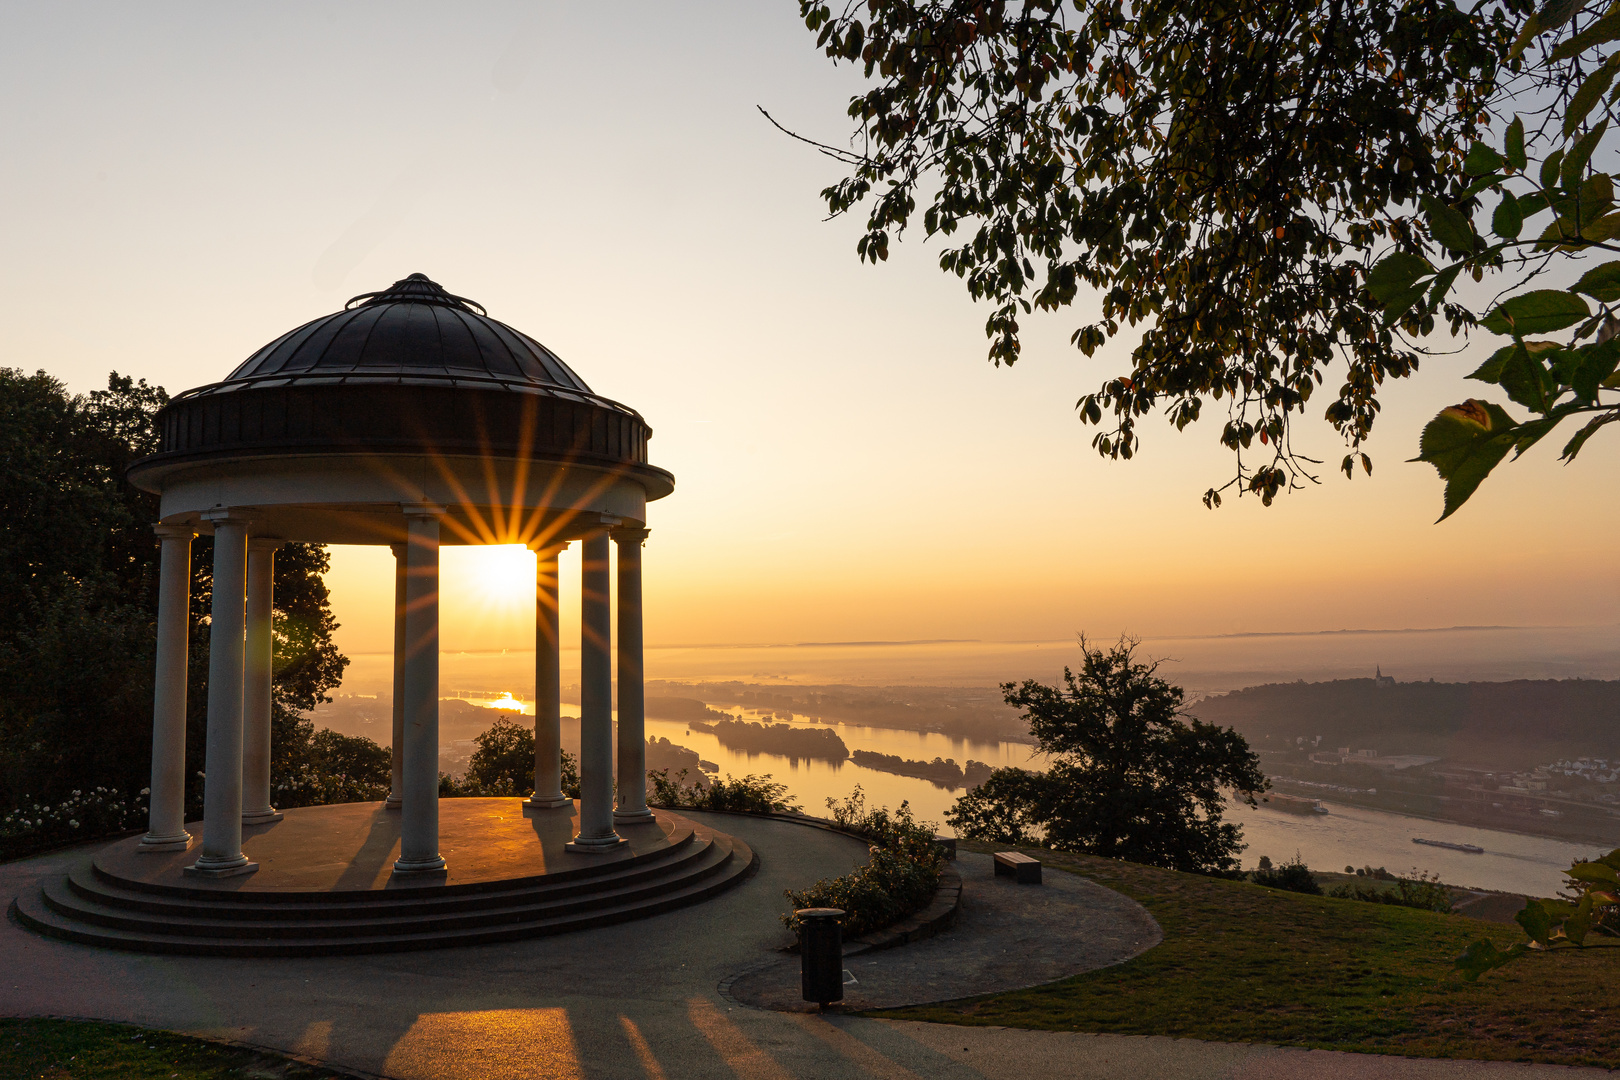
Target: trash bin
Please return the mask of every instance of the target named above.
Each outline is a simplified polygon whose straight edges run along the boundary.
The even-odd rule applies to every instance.
[[[823,1006],[843,999],[843,976],[841,927],[838,920],[846,913],[841,909],[831,908],[798,909],[801,962],[801,982],[803,999]]]

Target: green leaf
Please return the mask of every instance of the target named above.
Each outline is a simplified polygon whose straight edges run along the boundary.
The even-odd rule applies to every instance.
[[[1528,349],[1516,346],[1501,367],[1497,382],[1514,402],[1541,413],[1547,412],[1556,387],[1550,373],[1538,354],[1532,354]]]
[[[1522,347],[1533,357],[1546,352],[1563,348],[1557,341],[1536,341],[1517,341],[1499,349],[1488,359],[1466,377],[1488,383],[1495,384],[1499,382],[1504,365]]]
[[[1524,219],[1518,201],[1511,192],[1504,192],[1503,197],[1492,217],[1492,229],[1495,234],[1505,239],[1516,239],[1522,230]]]
[[[1521,343],[1515,342],[1498,350],[1470,374],[1466,378],[1494,384],[1499,380],[1502,367],[1515,351],[1521,347]]]
[[[1585,444],[1600,428],[1616,419],[1620,419],[1620,415],[1613,413],[1607,413],[1599,416],[1588,423],[1567,443],[1561,454],[1561,458],[1566,461],[1573,460],[1578,454]]]
[[[1574,291],[1590,296],[1603,303],[1611,303],[1620,300],[1620,261],[1612,261],[1592,268],[1583,274],[1573,287]]]
[[[1609,120],[1605,119],[1579,139],[1559,168],[1562,185],[1566,188],[1573,189],[1579,184],[1582,175],[1608,125]]]
[[[1620,212],[1609,213],[1580,225],[1571,217],[1560,217],[1548,226],[1538,238],[1535,250],[1540,251],[1556,248],[1571,250],[1580,250],[1589,245],[1605,242],[1620,234]]]
[[[1567,138],[1581,125],[1602,96],[1609,88],[1620,65],[1620,53],[1616,53],[1605,60],[1598,68],[1585,78],[1570,100],[1564,120],[1564,133]]]
[[[1562,43],[1549,54],[1548,59],[1555,61],[1574,56],[1595,45],[1606,43],[1620,38],[1620,9],[1611,5],[1610,9],[1602,16],[1580,33]]]
[[[1606,884],[1620,884],[1620,872],[1599,862],[1578,862],[1573,865],[1567,873],[1568,878],[1579,881]]]
[[[1519,59],[1531,41],[1541,33],[1539,18],[1533,14],[1526,21],[1520,32],[1510,47],[1509,59]]]
[[[1468,254],[1474,250],[1474,234],[1467,217],[1459,211],[1431,195],[1423,195],[1420,201],[1430,226],[1431,235],[1445,247],[1453,252]]]
[[[1464,266],[1460,261],[1435,276],[1432,286],[1429,289],[1428,306],[1431,311],[1437,310]]]
[[[1506,163],[1506,159],[1485,143],[1477,140],[1472,146],[1464,161],[1464,169],[1467,174],[1473,176],[1481,176],[1498,171]]]
[[[1559,171],[1565,152],[1562,148],[1550,153],[1543,162],[1540,172],[1540,183],[1543,188],[1552,188],[1556,183],[1559,175]]]
[[[1504,146],[1505,156],[1514,169],[1523,172],[1527,167],[1528,162],[1524,144],[1524,125],[1521,117],[1516,116],[1505,132]]]
[[[1509,298],[1491,310],[1481,322],[1485,328],[1499,334],[1513,334],[1520,337],[1562,329],[1590,316],[1591,312],[1586,302],[1573,293],[1562,290],[1535,290]]]
[[[1544,946],[1548,944],[1554,922],[1553,916],[1539,900],[1529,899],[1524,909],[1515,916],[1515,920],[1532,940]]]
[[[1463,505],[1484,479],[1512,448],[1520,426],[1499,406],[1469,398],[1465,403],[1444,409],[1425,427],[1420,442],[1420,456],[1414,460],[1432,463],[1446,483],[1443,520]]]
[[[1454,962],[1454,970],[1460,971],[1466,981],[1473,982],[1488,971],[1501,967],[1527,952],[1525,943],[1516,943],[1506,950],[1500,950],[1488,939],[1483,938],[1469,946]]]
[[[1415,280],[1433,271],[1433,267],[1427,260],[1408,252],[1395,252],[1379,261],[1367,274],[1366,279],[1368,291],[1380,305],[1387,305],[1391,299],[1411,289]]]
[[[1535,14],[1541,31],[1550,31],[1557,30],[1572,19],[1584,7],[1585,0],[1550,0]]]

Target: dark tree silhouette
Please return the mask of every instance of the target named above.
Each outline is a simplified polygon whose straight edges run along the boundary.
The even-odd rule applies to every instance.
[[[961,798],[945,817],[966,838],[1012,843],[1043,843],[1052,847],[1185,870],[1214,871],[1233,869],[1242,846],[1238,826],[1223,822],[1224,788],[1248,794],[1266,789],[1267,782],[1248,743],[1233,730],[1203,723],[1183,713],[1183,691],[1156,675],[1156,665],[1134,660],[1135,643],[1124,639],[1105,651],[1082,640],[1083,664],[1078,674],[1065,668],[1063,687],[1051,687],[1032,681],[1002,686],[1008,703],[1022,708],[1041,751],[1052,760],[1046,773],[1017,769],[997,769],[985,784]]]

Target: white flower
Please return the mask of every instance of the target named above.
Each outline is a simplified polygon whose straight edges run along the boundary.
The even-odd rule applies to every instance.
[[[75,828],[79,828],[79,822],[76,820],[72,820],[70,819],[69,823],[70,827]]]
[[[146,796],[150,794],[150,787],[147,788],[143,788],[140,793],[142,796]]]

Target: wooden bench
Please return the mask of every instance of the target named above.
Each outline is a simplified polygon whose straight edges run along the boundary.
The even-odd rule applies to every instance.
[[[1007,851],[994,853],[995,870],[996,876],[1013,876],[1018,884],[1041,884],[1041,861],[1015,851]]]

